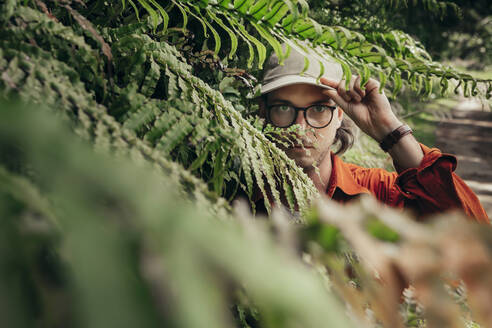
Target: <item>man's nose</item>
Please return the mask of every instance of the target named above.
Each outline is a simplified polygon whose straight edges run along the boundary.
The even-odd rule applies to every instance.
[[[297,113],[297,118],[296,116],[295,124],[298,124],[301,128],[306,129],[308,125],[305,119],[304,111],[300,110]]]

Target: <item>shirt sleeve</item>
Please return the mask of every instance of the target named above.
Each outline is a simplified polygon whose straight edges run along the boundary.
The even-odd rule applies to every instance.
[[[419,216],[423,216],[452,209],[461,209],[470,217],[475,218],[478,222],[489,223],[489,219],[485,211],[474,193],[459,176],[454,173],[457,164],[457,160],[455,156],[441,153],[440,149],[434,148],[429,148],[422,144],[420,145],[424,153],[424,157],[419,167],[406,169],[397,176],[395,182],[393,192],[397,192],[399,197],[392,196],[395,202],[397,197],[404,202],[404,206],[412,208],[417,211]]]

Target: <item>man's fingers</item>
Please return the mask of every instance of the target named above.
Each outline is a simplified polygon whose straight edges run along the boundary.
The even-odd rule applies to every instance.
[[[362,97],[358,94],[356,90],[354,89],[357,78],[356,76],[352,76],[351,80],[349,84],[349,89],[347,92],[348,95],[356,102],[360,102],[362,99]]]
[[[332,87],[333,89],[337,89],[339,84],[339,82],[327,79],[328,78],[322,77],[320,80],[321,83],[328,86]]]
[[[325,85],[329,86],[337,90],[338,94],[347,102],[354,100],[356,102],[360,102],[365,94],[360,88],[360,84],[355,83],[358,81],[357,76],[353,76],[349,84],[349,89],[347,90],[345,89],[346,81],[342,80],[339,82],[325,78],[324,77],[320,79],[320,82]],[[359,90],[355,89],[358,88]]]
[[[325,78],[324,77],[320,79],[320,82],[325,85],[329,86],[334,89],[324,89],[322,92],[334,100],[339,106],[343,108],[347,108],[348,101],[343,98],[347,96],[344,89],[341,89],[341,86],[344,85],[345,81],[343,80],[339,82]]]
[[[340,96],[347,102],[349,102],[351,101],[351,97],[347,92],[345,88],[346,82],[345,80],[341,80],[338,86],[337,91]]]
[[[344,89],[341,87],[344,85],[345,81],[343,80],[339,82],[327,79],[328,78],[321,78],[320,81],[323,84],[329,86],[334,89],[325,89],[321,92],[332,99],[333,99],[338,106],[345,110],[348,106],[348,102],[350,99],[348,101],[343,98],[345,97],[343,96],[347,96]]]
[[[348,105],[347,101],[344,100],[341,95],[338,94],[337,90],[326,89],[322,91],[323,93],[324,94],[328,96],[336,102],[337,104],[338,105],[343,108],[343,109],[348,107]]]
[[[366,93],[365,93],[364,89],[363,91],[360,84],[361,80],[361,76],[359,75],[358,75],[355,82],[354,87],[354,89],[360,96],[362,100],[364,98]]]
[[[366,94],[369,94],[374,92],[378,92],[380,84],[377,80],[370,78],[367,83],[365,87],[366,91]]]

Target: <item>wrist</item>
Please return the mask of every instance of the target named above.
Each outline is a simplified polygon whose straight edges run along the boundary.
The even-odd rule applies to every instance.
[[[377,128],[378,128],[373,137],[378,143],[381,143],[385,137],[386,137],[391,133],[404,124],[405,123],[403,123],[397,119],[379,125]]]
[[[387,152],[393,148],[400,140],[401,139],[407,135],[412,133],[412,129],[407,125],[406,124],[402,124],[397,128],[390,133],[385,137],[384,137],[380,143],[380,147],[386,152]]]

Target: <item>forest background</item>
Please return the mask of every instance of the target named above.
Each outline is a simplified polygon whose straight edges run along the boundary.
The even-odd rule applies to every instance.
[[[28,1],[8,0],[0,4],[0,95],[0,318],[4,327],[232,327],[487,327],[492,326],[492,236],[490,227],[471,224],[458,213],[450,213],[419,224],[408,214],[382,208],[367,197],[344,208],[327,200],[318,202],[312,183],[269,139],[277,133],[255,117],[254,93],[264,60],[274,50],[283,58],[281,42],[297,48],[314,47],[319,56],[331,56],[341,63],[345,74],[360,73],[365,82],[371,74],[382,82],[397,114],[414,126],[418,139],[432,147],[434,125],[456,98],[476,96],[488,107],[492,89],[491,73],[492,13],[490,1],[308,1],[275,0],[197,1]],[[277,201],[285,193],[289,209],[270,209],[269,219],[253,219],[246,204],[230,205],[240,189],[251,197],[255,185],[263,192],[269,188]],[[364,165],[390,167],[387,157],[369,140],[362,136],[344,159]]]

